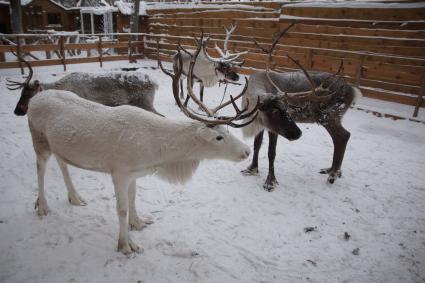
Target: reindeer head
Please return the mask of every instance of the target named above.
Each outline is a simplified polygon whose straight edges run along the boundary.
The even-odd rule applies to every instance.
[[[182,48],[178,44],[177,51],[177,64],[174,64],[174,74],[164,69],[159,58],[159,46],[157,50],[159,66],[163,72],[172,78],[173,95],[177,105],[186,116],[194,120],[202,123],[198,129],[199,137],[209,144],[210,147],[215,149],[208,158],[221,158],[235,161],[239,161],[248,157],[250,153],[250,148],[243,143],[224,128],[226,126],[237,128],[243,127],[253,122],[257,116],[258,101],[254,108],[248,112],[248,105],[241,110],[237,106],[235,101],[243,96],[247,90],[248,84],[247,80],[241,93],[235,97],[230,96],[230,100],[212,109],[209,108],[194,95],[192,87],[193,71],[196,60],[203,46],[204,40],[202,33],[200,40],[197,41],[197,49],[191,58],[189,69],[187,76],[187,88],[188,94],[195,103],[205,112],[205,117],[192,111],[181,102],[179,96],[179,83],[183,68],[181,52]],[[217,112],[231,103],[236,112],[235,116],[218,116]],[[248,119],[249,121],[238,125],[237,120]]]
[[[261,96],[260,102],[258,108],[261,113],[261,117],[263,125],[273,132],[284,137],[290,141],[300,139],[302,132],[290,116],[287,111],[287,105],[281,100],[279,96],[272,94]]]
[[[33,70],[31,66],[28,62],[21,58],[19,59],[26,64],[29,69],[29,74],[24,82],[18,82],[10,80],[7,80],[8,82],[7,86],[9,90],[13,90],[22,89],[20,98],[14,110],[14,114],[20,116],[26,115],[28,109],[28,105],[31,98],[36,94],[41,91],[41,87],[40,82],[36,80],[32,82],[31,81],[33,74]]]
[[[235,72],[234,67],[237,66],[242,66],[244,62],[242,61],[236,61],[240,56],[248,53],[248,51],[241,52],[237,53],[231,53],[228,49],[228,42],[232,33],[236,30],[237,26],[238,25],[233,21],[229,29],[225,26],[223,27],[226,32],[226,36],[224,42],[223,51],[217,44],[215,41],[215,49],[221,57],[217,58],[214,58],[209,55],[206,49],[207,43],[209,38],[205,39],[203,46],[203,52],[206,58],[215,64],[216,68],[216,72],[220,73],[224,80],[233,81],[239,81],[239,75]]]

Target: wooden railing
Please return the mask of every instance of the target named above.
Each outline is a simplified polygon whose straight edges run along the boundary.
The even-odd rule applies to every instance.
[[[67,35],[37,34],[21,34],[17,35],[11,34],[5,34],[1,35],[10,41],[16,43],[12,45],[0,45],[0,68],[21,68],[23,74],[23,65],[20,59],[24,53],[36,58],[30,62],[32,66],[39,66],[62,65],[65,71],[68,64],[98,62],[102,68],[103,62],[119,60],[129,60],[130,63],[135,59],[141,59],[144,55],[144,43],[143,38],[146,34],[141,33],[133,34],[113,33],[115,34],[98,34],[84,35],[85,37],[90,38],[90,42],[78,43],[65,43]],[[45,37],[51,37],[54,36],[58,39],[56,43],[40,43],[34,44],[26,42],[38,42]],[[15,54],[12,61],[6,61],[5,53]],[[35,56],[32,52],[41,52],[45,54],[44,58],[38,58],[42,55]],[[135,40],[136,36],[140,39]],[[54,53],[54,56],[50,53]]]

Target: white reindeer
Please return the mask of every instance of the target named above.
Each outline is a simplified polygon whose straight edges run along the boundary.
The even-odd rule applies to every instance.
[[[228,82],[235,82],[239,81],[239,75],[234,70],[232,66],[241,66],[244,61],[237,61],[240,56],[248,53],[247,51],[236,53],[231,53],[228,49],[228,42],[232,34],[237,29],[237,25],[233,21],[229,29],[225,26],[223,27],[226,33],[223,47],[223,51],[215,41],[215,49],[220,56],[219,58],[211,57],[207,52],[206,45],[208,38],[205,40],[203,50],[198,56],[193,71],[193,76],[200,84],[200,101],[203,102],[204,87],[212,87],[221,81]],[[189,69],[190,61],[193,56],[194,50],[186,50],[180,46],[183,53],[174,55],[173,60],[174,65],[178,64],[178,57],[182,57],[183,67],[183,74],[187,76]],[[181,79],[180,84],[181,91],[179,96],[184,99],[183,84],[183,79]],[[187,105],[189,97],[188,95],[184,104]]]
[[[51,153],[55,156],[63,175],[71,204],[79,205],[83,202],[73,186],[67,168],[67,164],[82,168],[111,174],[117,200],[117,210],[119,221],[118,251],[128,254],[142,250],[129,238],[128,228],[139,230],[149,223],[137,216],[135,201],[136,178],[156,173],[160,177],[172,183],[183,183],[189,180],[203,159],[222,159],[234,161],[240,161],[247,158],[250,153],[249,147],[240,141],[221,125],[239,126],[235,122],[253,114],[257,111],[247,112],[247,107],[243,110],[238,109],[233,98],[226,105],[232,103],[237,112],[235,116],[206,118],[191,112],[182,105],[178,96],[180,78],[182,69],[180,63],[173,78],[173,94],[177,104],[187,116],[198,121],[174,121],[132,106],[109,107],[83,99],[71,92],[58,90],[48,90],[40,92],[29,102],[28,120],[36,155],[38,183],[38,195],[36,207],[40,216],[47,215],[48,207],[44,192],[44,179],[46,164]],[[191,63],[188,79],[191,79],[194,62]],[[206,109],[207,113],[214,113],[223,106],[214,110]],[[199,45],[195,59],[201,48]],[[187,90],[192,94],[190,85]],[[246,91],[246,87],[240,96]]]

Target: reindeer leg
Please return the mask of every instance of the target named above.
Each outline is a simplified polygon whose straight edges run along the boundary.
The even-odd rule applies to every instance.
[[[332,167],[328,169],[323,169],[319,172],[322,174],[329,174],[328,181],[329,183],[333,184],[335,180],[341,176],[341,167],[345,152],[348,141],[350,137],[350,133],[342,127],[340,121],[336,121],[334,122],[330,122],[325,125],[323,125],[330,135],[333,141],[334,147],[334,151],[333,158]]]
[[[183,80],[180,80],[180,98],[183,99],[184,99],[184,91],[183,84]]]
[[[37,180],[38,178],[38,195],[37,199],[35,203],[35,209],[37,209],[37,212],[40,217],[47,215],[49,210],[48,208],[44,190],[44,179],[46,167],[47,162],[51,154],[50,148],[47,141],[43,135],[38,133],[32,129],[31,124],[29,124],[30,129],[32,137],[34,149],[36,154]]]
[[[132,180],[128,175],[116,173],[112,173],[112,177],[114,185],[115,193],[117,201],[117,210],[119,221],[119,229],[118,250],[125,254],[130,254],[133,252],[138,252],[142,250],[130,239],[128,228],[128,222],[129,200],[129,187]]]
[[[64,180],[66,187],[68,191],[68,198],[69,202],[73,205],[85,206],[87,204],[79,195],[75,189],[75,188],[71,180],[68,169],[66,164],[60,157],[56,156],[55,156],[59,165],[61,171],[64,178]]]
[[[131,230],[141,230],[148,225],[153,223],[153,221],[147,218],[143,219],[138,216],[137,213],[135,205],[136,189],[136,180],[134,180],[130,183],[129,188],[129,225]]]
[[[184,103],[184,106],[187,107],[188,103],[188,102],[190,98],[189,94],[187,94],[186,99]],[[192,79],[191,86],[193,89],[194,82]]]
[[[200,101],[203,102],[204,90],[204,86],[202,82],[200,82]]]
[[[40,217],[45,216],[47,215],[49,210],[48,208],[44,190],[44,179],[46,166],[50,153],[48,155],[44,155],[40,154],[37,153],[37,166],[38,188],[38,197],[35,204],[35,209],[37,209],[37,212]]]
[[[278,183],[275,177],[274,170],[274,162],[276,154],[277,140],[278,136],[275,133],[268,131],[269,137],[268,160],[269,158],[269,172],[266,180],[264,185],[263,186],[264,189],[270,192],[274,190],[274,186]]]
[[[246,169],[241,171],[244,175],[256,175],[258,172],[258,159],[259,151],[261,147],[263,138],[264,130],[263,130],[255,137],[254,144],[254,152],[252,162],[250,166]]]

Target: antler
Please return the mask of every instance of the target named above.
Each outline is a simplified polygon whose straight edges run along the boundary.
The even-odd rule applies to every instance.
[[[220,56],[220,58],[214,58],[210,56],[207,52],[206,48],[206,44],[208,40],[206,40],[205,44],[203,47],[203,51],[207,59],[208,59],[213,62],[218,63],[232,63],[236,65],[243,65],[244,61],[236,61],[240,56],[248,53],[248,51],[246,51],[235,53],[230,53],[230,52],[227,47],[228,47],[228,42],[232,34],[236,29],[237,25],[235,21],[232,21],[232,23],[229,29],[225,26],[223,26],[224,30],[226,31],[226,35],[223,46],[223,51],[217,44],[217,42],[215,42],[215,47],[214,47]]]
[[[238,99],[243,96],[246,91],[248,82],[247,80],[243,90],[236,98],[230,97],[230,101],[225,103],[222,105],[211,110],[194,95],[191,82],[193,77],[193,71],[195,63],[203,45],[204,39],[204,35],[202,33],[195,53],[192,56],[187,77],[187,86],[188,94],[199,107],[205,112],[208,117],[206,118],[192,112],[187,107],[183,105],[179,97],[179,83],[182,72],[183,66],[181,54],[181,49],[178,45],[177,52],[178,64],[175,64],[174,69],[174,74],[171,73],[163,68],[162,63],[159,58],[159,44],[157,48],[158,62],[160,67],[163,72],[172,78],[173,93],[176,103],[185,115],[190,118],[204,123],[209,126],[222,125],[228,125],[232,127],[243,127],[253,122],[258,114],[258,107],[259,99],[256,105],[251,111],[247,112],[249,104],[242,110],[238,108],[235,102]],[[236,116],[217,116],[215,115],[217,111],[230,104],[232,104],[236,112]],[[252,117],[252,119],[242,124],[234,123],[235,121]]]
[[[272,60],[272,53],[278,42],[283,36],[295,23],[293,23],[285,29],[275,34],[271,46],[268,48],[261,47],[255,39],[254,42],[264,53],[268,54],[268,58],[266,64],[266,76],[272,86],[276,89],[278,93],[278,97],[286,100],[290,103],[298,103],[303,101],[324,102],[330,100],[336,92],[330,92],[330,88],[333,84],[325,88],[323,86],[329,79],[337,75],[341,72],[342,68],[342,60],[338,72],[330,76],[317,87],[309,74],[305,69],[299,62],[299,61],[292,58],[291,56],[287,55],[287,57],[299,67],[306,77],[312,89],[308,91],[298,92],[294,92],[290,93],[282,91],[275,83],[271,78],[270,73],[270,64]],[[329,92],[325,95],[317,95],[318,92]]]
[[[6,79],[8,83],[6,84],[8,89],[11,90],[15,90],[28,86],[29,83],[32,78],[33,74],[33,70],[29,62],[28,62],[21,57],[18,57],[19,60],[26,64],[29,69],[29,74],[24,82],[19,82],[7,79]]]

